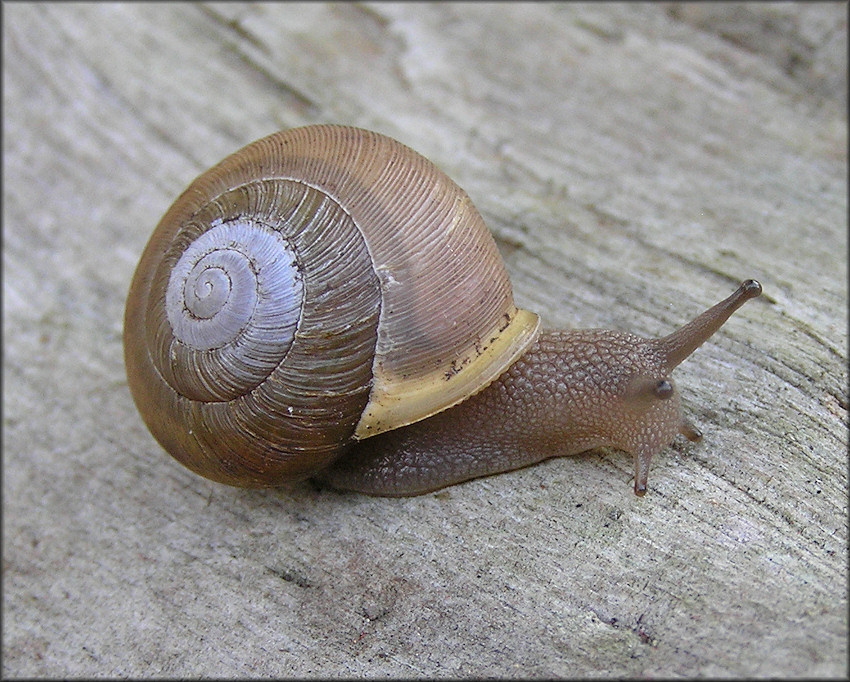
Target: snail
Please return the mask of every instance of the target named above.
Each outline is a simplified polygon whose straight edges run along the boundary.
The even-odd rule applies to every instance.
[[[679,434],[696,441],[701,433],[684,417],[671,372],[748,300],[762,293],[754,279],[677,331],[657,340],[606,330],[541,331],[538,315],[516,308],[509,277],[492,236],[466,193],[428,160],[390,137],[352,127],[318,124],[276,133],[248,145],[195,179],[165,214],[145,247],[132,281],[125,312],[124,346],[129,388],[145,423],[160,445],[188,468],[217,482],[246,487],[287,486],[311,477],[336,488],[388,496],[417,495],[477,477],[516,469],[550,458],[611,446],[634,456],[634,493],[645,494],[651,458]]]

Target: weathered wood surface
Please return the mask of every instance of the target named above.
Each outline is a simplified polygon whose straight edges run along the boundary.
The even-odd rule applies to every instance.
[[[275,5],[14,4],[3,5],[4,132],[3,675],[438,676],[831,676],[847,674],[847,8],[845,4],[663,5]],[[123,304],[136,260],[161,213],[196,174],[243,144],[280,128],[327,121],[356,124],[392,135],[431,157],[469,192],[499,240],[521,305],[540,312],[548,326],[603,326],[662,335],[730,292],[743,277],[757,277],[766,290],[677,372],[687,411],[706,433],[701,444],[677,443],[655,459],[646,498],[632,496],[630,458],[615,452],[591,453],[409,499],[381,499],[302,486],[292,493],[240,491],[205,482],[169,459],[146,432],[127,392],[121,346]]]

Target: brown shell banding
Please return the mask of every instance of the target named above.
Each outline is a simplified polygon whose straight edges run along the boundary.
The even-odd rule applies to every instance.
[[[309,476],[335,458],[351,437],[361,438],[423,419],[463,400],[496,379],[537,338],[538,316],[515,308],[508,276],[493,239],[467,195],[428,160],[392,139],[360,129],[336,126],[314,126],[278,133],[248,145],[199,177],[173,204],[151,237],[135,274],[125,314],[125,358],[131,390],[145,421],[162,446],[186,465],[211,479],[238,485],[272,485]],[[195,239],[222,224],[240,231],[242,223],[282,234],[281,258],[295,258],[303,280],[303,315],[292,342],[273,338],[274,356],[265,356],[259,347],[234,361],[227,352],[261,340],[264,334],[284,333],[270,324],[258,333],[237,325],[233,340],[205,339],[193,349],[189,340],[198,337],[194,331],[177,339],[167,317],[182,312],[165,301],[171,271]],[[200,370],[198,378],[175,378],[181,364]],[[241,241],[228,237],[230,250],[245,251]]]
[[[128,301],[125,323],[125,358],[130,386],[140,411],[153,434],[168,451],[187,466],[214,480],[243,486],[274,485],[306,477],[335,459],[352,434],[367,401],[380,306],[380,288],[362,235],[345,212],[330,197],[301,183],[284,180],[247,181],[220,193],[201,176],[163,218],[140,261]],[[244,251],[258,270],[264,261],[274,273],[280,260],[297,258],[296,298],[301,318],[293,334],[290,323],[281,324],[282,310],[274,309],[265,317],[257,309],[233,337],[212,347],[204,338],[193,348],[191,334],[179,338],[169,322],[165,291],[172,282],[173,267],[203,236],[217,233],[222,226],[229,228],[225,244],[203,247],[206,256],[218,249]],[[238,233],[272,229],[281,239],[260,241],[281,247],[271,254],[253,254],[245,247],[251,239]],[[290,296],[289,292],[276,293],[271,287],[291,287],[285,276],[260,287],[259,295]]]
[[[536,315],[515,308],[509,278],[492,236],[466,193],[427,159],[393,139],[357,128],[325,125],[304,127],[278,133],[252,143],[207,173],[207,182],[224,190],[245,177],[294,179],[331,196],[351,217],[363,235],[381,284],[382,301],[370,399],[357,428],[355,437],[362,438],[422,419],[457,403],[497,378],[536,338],[540,324]]]

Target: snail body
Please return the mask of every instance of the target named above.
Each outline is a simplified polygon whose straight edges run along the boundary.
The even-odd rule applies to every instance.
[[[187,467],[213,480],[239,486],[278,486],[316,476],[336,487],[380,495],[415,495],[473,478],[607,445],[632,453],[635,459],[635,493],[644,494],[650,459],[679,433],[696,440],[698,433],[684,418],[670,372],[747,300],[761,292],[753,280],[678,331],[657,341],[606,330],[540,331],[538,315],[515,307],[510,281],[492,237],[465,192],[426,159],[393,139],[362,129],[325,125],[283,131],[248,145],[196,179],[165,214],[146,247],[132,281],[125,314],[125,360],[131,392],[144,421],[160,444]]]

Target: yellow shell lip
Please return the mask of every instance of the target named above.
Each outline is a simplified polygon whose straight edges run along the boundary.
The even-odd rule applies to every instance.
[[[539,316],[531,312],[516,308],[513,315],[508,314],[507,326],[502,319],[502,327],[493,330],[491,343],[482,348],[471,346],[468,355],[426,374],[407,379],[394,376],[382,376],[376,368],[369,401],[355,430],[354,438],[359,440],[417,422],[458,404],[486,387],[507,370],[538,337],[540,326]]]

